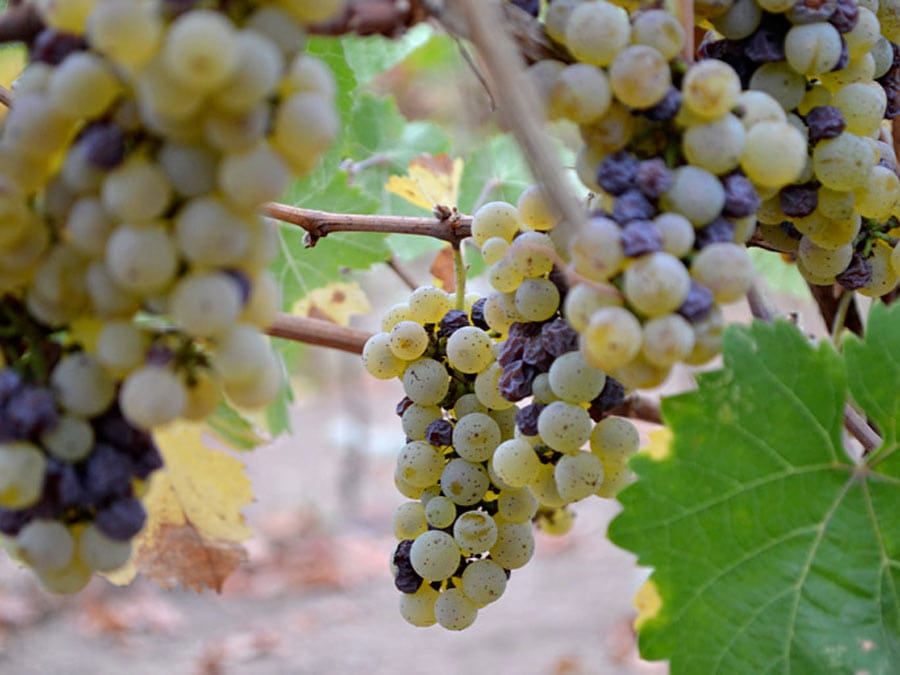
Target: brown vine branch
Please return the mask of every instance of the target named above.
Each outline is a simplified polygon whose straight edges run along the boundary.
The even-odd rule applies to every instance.
[[[7,10],[0,15],[0,43],[22,42],[30,45],[44,27],[43,23],[34,4],[29,2],[9,6]]]
[[[658,403],[648,397],[632,394],[621,404],[610,410],[609,413],[617,416],[640,420],[660,425],[663,424],[660,408]]]
[[[357,329],[338,325],[328,321],[280,313],[276,318],[273,324],[267,331],[269,335],[294,341],[326,347],[360,355],[366,342],[372,333]]]
[[[425,217],[409,217],[374,215],[340,214],[296,207],[273,202],[265,205],[261,211],[269,217],[298,226],[306,230],[308,234],[308,246],[314,246],[318,239],[335,232],[365,232],[407,234],[430,236],[456,245],[471,234],[471,217],[451,211],[445,218]]]

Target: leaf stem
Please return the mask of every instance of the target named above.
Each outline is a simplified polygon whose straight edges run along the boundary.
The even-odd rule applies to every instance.
[[[854,292],[845,290],[840,297],[831,328],[832,341],[836,349],[840,350],[844,328],[849,309],[854,297]]]

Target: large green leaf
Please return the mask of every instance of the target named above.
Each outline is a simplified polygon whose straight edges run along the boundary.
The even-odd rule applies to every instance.
[[[814,348],[794,326],[781,322],[729,328],[724,339],[725,366],[721,371],[700,377],[698,391],[665,400],[662,413],[674,436],[667,456],[639,454],[631,463],[639,479],[619,496],[625,508],[609,527],[612,541],[636,553],[640,564],[656,568],[652,576],[662,603],[657,613],[645,621],[640,630],[641,654],[650,659],[670,658],[672,673],[896,673],[900,667],[900,626],[898,589],[900,564],[900,482],[852,461],[841,445],[846,384],[842,359],[827,344]],[[876,322],[860,353],[883,341],[900,354],[900,329],[885,334]]]
[[[364,37],[351,36],[342,38],[342,44],[346,57],[346,61],[360,82],[365,83],[396,65],[431,41],[435,32],[428,24],[418,24],[398,39],[391,39],[374,36]]]

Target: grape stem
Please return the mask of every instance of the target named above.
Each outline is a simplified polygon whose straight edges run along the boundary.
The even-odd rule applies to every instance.
[[[471,217],[463,215],[451,209],[439,209],[440,217],[408,217],[376,215],[341,214],[302,208],[272,202],[263,206],[262,212],[272,218],[301,227],[307,231],[306,247],[314,247],[318,240],[334,232],[366,232],[408,234],[430,236],[454,244],[458,244],[471,234]]]
[[[393,256],[385,263],[403,283],[412,291],[419,287],[419,285],[406,269],[402,266],[396,256]]]

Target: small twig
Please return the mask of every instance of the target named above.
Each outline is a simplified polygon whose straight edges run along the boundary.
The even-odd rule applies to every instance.
[[[479,83],[485,91],[490,101],[490,111],[494,113],[497,109],[496,101],[488,83],[479,67],[460,38],[454,35],[454,40],[456,44],[459,54]]]
[[[456,292],[456,304],[455,309],[465,311],[466,281],[467,276],[465,264],[462,254],[461,248],[458,244],[453,246],[453,253],[454,265]]]
[[[756,318],[766,322],[770,322],[774,320],[778,313],[757,283],[755,282],[751,284],[747,295],[747,299],[752,315]]]
[[[610,410],[610,414],[633,419],[637,419],[648,422],[661,425],[663,422],[659,405],[656,401],[644,396],[632,394],[621,404]]]
[[[882,444],[882,439],[871,427],[868,423],[857,411],[848,404],[844,407],[843,414],[845,427],[850,431],[851,435],[859,441],[863,448],[863,456],[867,455]]]
[[[309,246],[314,246],[317,240],[335,232],[366,232],[408,234],[430,236],[454,244],[471,235],[471,217],[455,213],[446,218],[441,219],[432,217],[409,217],[374,215],[341,214],[301,208],[273,202],[263,206],[262,212],[269,217],[301,227],[309,233]]]
[[[11,91],[4,86],[0,85],[0,104],[8,108],[12,105],[13,99],[13,95]]]
[[[360,354],[371,333],[357,329],[338,325],[328,321],[280,313],[276,318],[273,324],[267,331],[269,335],[294,341],[331,348],[351,353]]]
[[[411,290],[415,290],[420,285],[412,277],[409,273],[399,262],[395,255],[385,263],[405,285]]]
[[[391,160],[390,154],[381,152],[383,153],[377,153],[363,160],[354,162],[353,160],[347,159],[340,164],[340,168],[348,174],[348,180],[352,183],[356,176],[363,171],[374,166],[382,166],[389,163]]]

